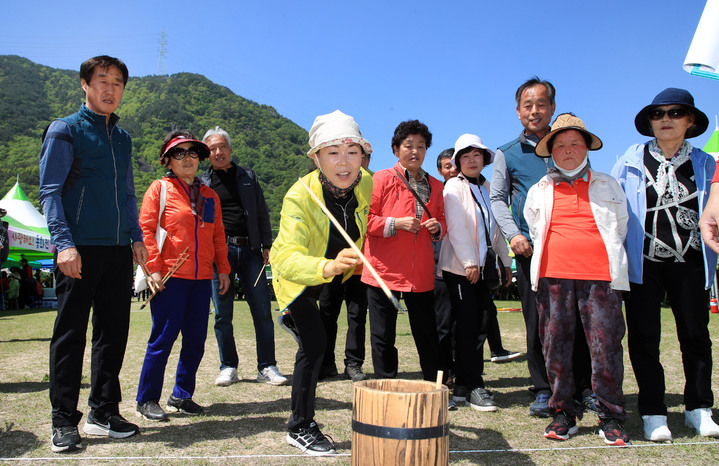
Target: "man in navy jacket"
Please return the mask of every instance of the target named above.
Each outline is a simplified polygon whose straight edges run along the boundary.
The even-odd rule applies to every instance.
[[[77,113],[51,122],[45,133],[40,158],[40,179],[39,196],[56,249],[55,268],[57,287],[58,311],[50,347],[50,398],[52,406],[52,450],[57,453],[83,448],[77,426],[83,414],[77,409],[82,373],[82,366],[90,308],[93,314],[90,410],[83,431],[88,434],[121,439],[139,433],[139,428],[119,415],[118,404],[121,400],[119,378],[128,336],[132,286],[133,260],[143,264],[147,257],[139,225],[132,167],[132,148],[130,136],[117,126],[118,117],[113,113],[119,106],[128,77],[127,67],[121,60],[107,56],[98,56],[85,61],[80,68],[80,82],[87,98]]]

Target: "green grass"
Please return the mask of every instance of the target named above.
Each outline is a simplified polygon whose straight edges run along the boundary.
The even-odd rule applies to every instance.
[[[124,398],[120,412],[143,428],[141,435],[124,440],[84,438],[86,448],[78,454],[56,455],[50,452],[50,406],[48,398],[48,350],[55,314],[52,310],[0,311],[0,458],[38,458],[37,463],[48,463],[46,458],[69,459],[84,464],[98,463],[127,464],[206,464],[223,463],[306,464],[309,459],[284,442],[285,426],[289,415],[291,386],[277,387],[256,383],[256,358],[253,325],[246,303],[238,300],[235,305],[235,330],[240,360],[240,383],[224,388],[213,386],[219,365],[215,336],[210,326],[194,399],[207,409],[208,415],[198,419],[172,415],[168,423],[154,423],[134,416],[138,378],[151,325],[151,316],[134,302],[129,340],[121,377]],[[675,445],[655,445],[642,439],[641,420],[637,412],[636,385],[626,352],[624,389],[628,400],[628,418],[625,426],[635,448],[607,448],[596,434],[596,417],[588,414],[580,423],[579,435],[564,443],[548,441],[541,436],[549,420],[532,418],[527,415],[532,398],[527,389],[529,383],[525,359],[503,364],[485,363],[486,385],[495,392],[500,410],[494,413],[480,413],[464,407],[450,414],[450,462],[457,464],[674,464],[712,464],[719,458],[719,441],[699,437],[683,424],[682,396],[684,379],[671,311],[665,310],[663,314],[663,361],[666,374],[669,423],[675,438]],[[325,432],[334,438],[340,453],[349,454],[351,449],[352,385],[348,380],[338,379],[320,383],[317,390],[316,417]],[[417,356],[406,315],[399,315],[397,344],[400,354],[399,378],[420,379]],[[524,327],[521,312],[499,312],[499,320],[505,348],[524,351]],[[278,367],[285,374],[291,374],[297,345],[291,337],[275,325]],[[179,341],[173,350],[166,370],[162,404],[171,391],[179,348]],[[89,388],[89,344],[83,369],[84,376],[79,409],[86,413]],[[346,319],[343,311],[336,351],[338,366],[342,369]],[[712,315],[710,329],[715,347],[719,333],[719,315]],[[349,464],[349,456],[317,460],[337,464]],[[371,375],[372,368],[369,348],[364,370]],[[519,307],[518,302],[497,302],[498,307]],[[718,387],[719,375],[715,370],[713,386]]]

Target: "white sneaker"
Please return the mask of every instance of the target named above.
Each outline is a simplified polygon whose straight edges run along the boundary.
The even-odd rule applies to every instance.
[[[673,442],[672,435],[667,424],[667,416],[663,415],[644,415],[642,417],[644,424],[644,439],[657,442]]]
[[[287,384],[288,379],[281,374],[276,366],[269,366],[258,372],[257,381],[266,383],[277,386]]]
[[[719,437],[719,426],[712,420],[712,412],[710,408],[697,408],[697,409],[685,411],[685,423],[687,426],[695,429],[699,435],[710,437]]]
[[[220,386],[229,386],[234,383],[237,383],[239,380],[237,373],[237,368],[227,367],[222,369],[219,376],[215,379],[215,385]]]

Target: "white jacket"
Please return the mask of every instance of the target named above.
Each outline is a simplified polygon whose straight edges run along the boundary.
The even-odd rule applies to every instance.
[[[478,208],[471,194],[469,182],[462,174],[447,181],[443,191],[445,214],[447,225],[447,233],[442,243],[437,269],[447,271],[457,275],[466,276],[465,267],[484,265],[487,252],[487,248],[481,216],[478,212]],[[504,267],[511,267],[511,260],[505,239],[492,218],[491,227],[492,247],[496,254],[502,261]],[[489,198],[490,184],[486,180],[480,189],[489,212],[484,214],[492,216]],[[478,235],[481,230],[483,235]]]
[[[613,177],[590,169],[590,179],[588,191],[592,212],[598,229],[606,248],[610,269],[611,287],[616,290],[629,290],[627,255],[623,243],[627,232],[628,214],[625,194],[618,182]],[[531,264],[531,277],[532,289],[536,291],[538,286],[540,263],[551,219],[554,199],[554,183],[545,175],[539,182],[530,188],[524,210],[524,214],[529,226],[534,248]]]

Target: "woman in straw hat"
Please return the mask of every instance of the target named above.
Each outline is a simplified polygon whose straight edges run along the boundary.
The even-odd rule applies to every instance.
[[[497,407],[492,393],[486,389],[482,375],[484,368],[483,356],[484,338],[480,336],[485,312],[490,312],[491,302],[491,293],[484,278],[485,267],[496,268],[495,254],[488,254],[492,249],[506,266],[503,272],[506,277],[511,277],[510,259],[506,243],[491,212],[489,200],[489,184],[481,174],[482,169],[493,161],[494,152],[487,147],[478,136],[466,133],[457,139],[451,160],[452,166],[459,170],[459,175],[447,181],[443,191],[447,233],[443,241],[438,264],[447,287],[456,320],[455,401],[465,401],[456,396],[463,390],[467,393],[465,403],[478,411],[496,411]]]
[[[319,456],[336,454],[332,439],[322,434],[314,418],[315,391],[326,344],[324,325],[317,304],[317,300],[324,286],[341,274],[344,281],[350,278],[360,259],[299,181],[292,186],[284,197],[278,235],[272,246],[270,257],[273,268],[274,289],[281,310],[288,310],[298,333],[297,338],[299,345],[294,368],[291,401],[291,413],[288,424],[287,442],[308,454]],[[372,189],[372,179],[361,166],[363,154],[369,155],[372,151],[371,145],[362,137],[359,127],[352,117],[337,110],[329,114],[317,116],[309,133],[310,151],[306,154],[313,159],[317,169],[302,178],[304,182],[340,223],[357,246],[361,248],[364,241]]]
[[[196,383],[196,373],[204,353],[213,273],[213,262],[217,265],[221,294],[229,288],[229,267],[219,196],[196,177],[199,160],[209,157],[209,149],[190,132],[178,130],[168,133],[161,147],[161,163],[167,166],[168,172],[162,181],[154,181],[145,193],[139,217],[148,253],[147,269],[152,274],[149,278],[160,291],[151,301],[152,327],[140,376],[137,395],[137,412],[148,420],[159,421],[166,419],[166,414],[158,403],[161,394],[167,360],[178,335],[182,332],[182,341],[174,388],[167,402],[167,408],[190,415],[202,415],[205,410],[192,399]],[[188,257],[163,285],[163,278],[176,265],[180,255],[186,248]],[[155,237],[158,224],[168,232],[161,251]],[[166,186],[164,211],[158,223],[162,192],[162,182]]]
[[[629,277],[631,292],[626,302],[629,354],[639,388],[638,405],[643,419],[645,439],[656,441],[672,441],[672,435],[667,424],[664,372],[660,359],[661,318],[661,301],[667,292],[676,323],[686,381],[684,393],[685,423],[704,436],[719,437],[719,428],[712,419],[711,409],[714,400],[711,385],[712,362],[708,307],[709,292],[715,273],[718,255],[702,243],[698,223],[707,199],[716,164],[711,156],[690,144],[687,139],[702,135],[708,126],[707,116],[695,107],[692,95],[684,89],[668,88],[661,92],[635,116],[635,125],[640,134],[653,138],[645,143],[631,146],[615,165],[612,173],[619,181],[627,195],[630,220],[625,245],[629,260]]]
[[[544,434],[548,439],[565,440],[577,432],[576,417],[581,417],[581,409],[572,398],[575,388],[572,360],[576,325],[583,325],[592,365],[592,389],[596,395],[600,429],[599,434],[607,444],[621,446],[629,444],[628,436],[620,424],[625,418],[625,399],[622,389],[624,367],[621,341],[625,333],[621,302],[622,290],[628,290],[627,257],[623,246],[628,220],[625,196],[617,181],[608,175],[592,170],[588,163],[588,151],[602,148],[601,140],[587,130],[582,120],[567,112],[557,117],[550,132],[540,140],[534,151],[541,157],[552,157],[555,167],[529,190],[524,211],[534,245],[531,267],[532,288],[536,291],[539,316],[539,331],[552,393],[548,406],[556,411]],[[577,311],[582,323],[576,322]]]

